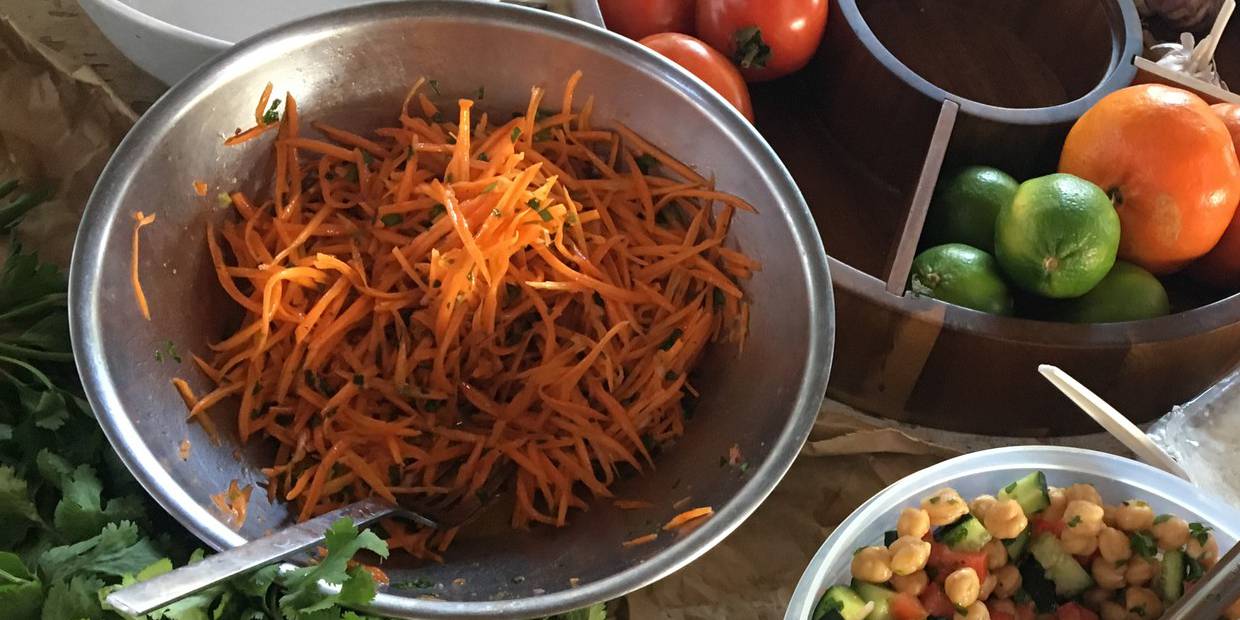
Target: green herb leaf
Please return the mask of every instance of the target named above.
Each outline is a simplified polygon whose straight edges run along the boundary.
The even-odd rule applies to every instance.
[[[510,134],[510,139],[513,143],[517,142],[520,136],[521,136],[522,130],[520,126],[514,126]]]
[[[1156,525],[1163,523],[1171,519],[1173,515],[1167,514],[1158,515],[1153,521],[1153,524]]]
[[[4,610],[5,617],[14,618],[32,618],[37,616],[44,600],[43,586],[40,580],[29,571],[18,555],[8,552],[0,552],[0,609]]]
[[[394,213],[383,215],[380,219],[384,226],[390,228],[398,226],[403,223],[404,217],[402,214]]]
[[[650,154],[642,154],[634,160],[642,174],[647,175],[653,171],[658,164],[658,160]]]
[[[71,575],[86,574],[109,575],[119,577],[137,572],[160,559],[161,555],[156,552],[150,540],[141,536],[136,526],[129,521],[116,524],[109,524],[96,536],[71,545],[52,548],[43,553],[39,560],[40,569],[54,582],[63,580]]]
[[[268,109],[264,114],[262,118],[264,124],[267,125],[279,122],[281,116],[278,110],[282,100],[278,99],[272,100]]]
[[[482,191],[482,193],[488,193],[494,191],[498,186],[498,181],[488,184]]]
[[[325,541],[327,552],[317,565],[299,568],[289,572],[284,581],[288,592],[279,599],[279,606],[286,616],[293,618],[328,609],[337,603],[362,604],[373,598],[374,584],[368,573],[360,568],[348,569],[348,563],[356,553],[362,550],[368,550],[384,558],[388,555],[388,546],[370,530],[358,531],[349,518],[342,518],[329,527]],[[320,594],[317,584],[320,580],[341,586],[341,593],[327,596]],[[369,592],[365,599],[359,598]]]
[[[1134,532],[1130,534],[1130,542],[1133,552],[1143,557],[1150,558],[1155,557],[1159,551],[1155,540],[1149,533],[1143,532]]]
[[[1212,530],[1212,528],[1199,522],[1190,522],[1189,527],[1190,537],[1196,540],[1199,544],[1203,545],[1207,544],[1209,538],[1209,534]]]
[[[683,336],[683,331],[679,328],[674,328],[668,338],[660,345],[659,349],[666,351],[673,347],[676,342]]]

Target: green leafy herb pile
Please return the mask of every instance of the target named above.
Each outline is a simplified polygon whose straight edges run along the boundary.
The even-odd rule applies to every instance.
[[[68,326],[66,277],[55,265],[44,263],[14,240],[9,256],[0,265],[0,615],[7,620],[108,620],[122,617],[103,600],[113,590],[172,570],[176,563],[196,561],[204,555],[194,539],[150,501],[108,445],[85,400],[73,365]],[[349,520],[340,520],[327,530],[326,554],[317,564],[280,574],[274,565],[191,596],[145,617],[150,620],[364,620],[371,617],[344,608],[369,603],[377,587],[369,571],[349,562],[358,551],[367,550],[386,558],[388,546],[370,530],[359,531]],[[562,616],[558,620],[605,620],[603,604]],[[1,209],[0,230],[8,228],[33,205],[18,201],[19,208]],[[325,595],[317,586],[320,580],[341,586],[337,594]],[[0,198],[14,189],[13,184],[0,183]]]

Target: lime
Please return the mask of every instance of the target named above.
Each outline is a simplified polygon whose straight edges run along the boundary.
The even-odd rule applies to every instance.
[[[916,294],[927,296],[949,303],[993,314],[1010,314],[1012,307],[1012,299],[994,258],[984,251],[964,244],[953,243],[936,246],[923,251],[914,259],[909,281],[909,290]]]
[[[929,244],[962,243],[993,253],[995,224],[1000,208],[1011,202],[1018,188],[1018,182],[1002,170],[986,166],[967,166],[940,181],[927,214],[925,239]]]
[[[1120,220],[1108,196],[1097,186],[1078,177],[1060,173],[1032,179],[1021,184],[1012,202],[1002,207],[996,220],[995,243],[996,257],[1003,270],[1015,284],[1030,292],[1052,298],[1073,298],[1086,294],[1104,278],[1114,265],[1120,237]]]
[[[1170,307],[1167,293],[1158,279],[1141,267],[1119,260],[1102,281],[1086,294],[1068,302],[1064,310],[1064,319],[1072,322],[1083,323],[1101,323],[1139,320],[1153,318],[1169,314]]]

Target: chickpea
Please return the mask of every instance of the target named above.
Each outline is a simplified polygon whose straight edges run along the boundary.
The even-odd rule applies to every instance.
[[[1160,598],[1152,590],[1141,587],[1131,587],[1126,590],[1124,595],[1125,607],[1129,613],[1145,619],[1152,620],[1162,615],[1163,609],[1163,604]]]
[[[1009,539],[1017,537],[1028,525],[1028,521],[1019,503],[1014,500],[1001,500],[988,510],[983,522],[988,532],[997,539]]]
[[[1091,555],[1098,549],[1098,539],[1096,536],[1087,534],[1076,534],[1069,530],[1065,530],[1060,538],[1061,543],[1065,551],[1072,555],[1085,556]]]
[[[1224,615],[1227,620],[1240,620],[1240,598],[1224,611]]]
[[[997,585],[997,576],[990,572],[985,579],[981,581],[978,597],[979,601],[984,601],[988,600],[994,591]]]
[[[998,569],[993,573],[997,581],[992,595],[998,598],[1004,599],[1011,598],[1020,587],[1022,583],[1022,578],[1018,569],[1015,565],[1009,564]]]
[[[994,570],[1008,563],[1009,558],[1006,547],[999,539],[992,539],[981,549],[987,555],[987,569]]]
[[[1063,491],[1069,504],[1073,501],[1086,501],[1102,507],[1103,502],[1100,494],[1094,486],[1089,484],[1078,483],[1072,485]]]
[[[1116,527],[1116,516],[1119,506],[1117,505],[1106,504],[1103,506],[1104,512],[1103,521],[1105,525],[1113,528]]]
[[[954,620],[990,620],[990,614],[988,608],[984,603],[978,601],[968,606],[963,615],[958,609],[954,615]]]
[[[1009,615],[1015,617],[1017,613],[1015,603],[1010,600],[996,600],[987,603],[988,608],[995,613],[1004,613]]]
[[[1156,518],[1152,528],[1152,533],[1157,540],[1158,547],[1163,550],[1179,549],[1189,541],[1189,529],[1187,521],[1178,517],[1167,515],[1163,515]]]
[[[1104,527],[1099,534],[1098,541],[1098,547],[1101,557],[1112,563],[1127,561],[1132,555],[1131,544],[1128,535],[1112,527]]]
[[[1128,612],[1123,606],[1116,602],[1112,601],[1105,601],[1100,609],[1100,616],[1101,620],[1128,620]]]
[[[1159,567],[1158,563],[1154,560],[1138,556],[1134,556],[1128,561],[1127,568],[1125,572],[1125,578],[1130,586],[1142,586],[1149,582],[1158,571]]]
[[[924,569],[931,550],[931,544],[919,538],[911,536],[902,536],[890,545],[890,569],[896,575],[908,575]]]
[[[898,592],[910,595],[916,597],[922,593],[928,584],[929,580],[927,573],[923,570],[907,575],[893,575],[890,580],[891,586]]]
[[[1201,562],[1203,566],[1209,569],[1217,562],[1219,555],[1219,549],[1217,541],[1212,534],[1207,534],[1207,541],[1203,546],[1198,539],[1194,537],[1190,538],[1185,549],[1188,556]]]
[[[1084,500],[1072,500],[1068,504],[1063,516],[1066,526],[1064,533],[1070,532],[1075,535],[1088,536],[1097,536],[1102,527],[1103,510],[1101,506]]]
[[[1126,584],[1125,572],[1127,568],[1126,563],[1116,563],[1099,556],[1094,559],[1091,566],[1091,574],[1099,588],[1107,590],[1117,590],[1123,588]]]
[[[944,591],[951,602],[959,608],[969,607],[978,600],[981,584],[978,574],[974,569],[966,567],[952,572],[947,578],[944,584]]]
[[[874,583],[885,583],[892,577],[891,560],[891,555],[888,549],[884,547],[871,546],[859,550],[854,556],[851,563],[851,572],[853,577],[859,580]]]
[[[900,537],[908,536],[912,536],[916,538],[924,538],[930,529],[930,517],[927,511],[919,508],[913,508],[909,507],[903,509],[897,521],[897,531]]]
[[[1083,601],[1086,606],[1095,611],[1100,610],[1104,603],[1111,600],[1114,593],[1110,591],[1099,588],[1094,588],[1085,592],[1083,596]]]
[[[1153,526],[1154,514],[1149,505],[1139,500],[1125,501],[1116,511],[1116,526],[1123,531],[1132,532],[1149,529]]]
[[[995,497],[987,494],[979,496],[972,501],[969,506],[971,513],[978,519],[984,519],[986,513],[994,506],[997,501]]]
[[[921,506],[928,514],[932,526],[940,526],[950,524],[967,514],[969,510],[968,506],[958,492],[950,488],[944,488],[937,491],[930,497],[922,501]]]
[[[1050,502],[1048,507],[1041,513],[1041,518],[1050,522],[1058,521],[1062,518],[1068,502],[1064,490],[1056,487],[1049,487],[1048,492]]]

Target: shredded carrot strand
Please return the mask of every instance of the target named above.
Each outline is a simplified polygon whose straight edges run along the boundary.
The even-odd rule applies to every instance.
[[[706,506],[692,509],[681,513],[677,515],[670,520],[663,526],[663,530],[668,531],[676,529],[694,520],[709,516],[713,514],[713,508]]]
[[[651,533],[645,535],[639,536],[621,543],[622,547],[628,548],[647,544],[656,541],[658,537],[658,533]]]
[[[589,117],[593,99],[579,112],[573,107],[580,73],[570,78],[558,111],[542,112],[543,89],[533,88],[526,112],[505,123],[490,122],[463,98],[453,119],[415,85],[399,112],[396,125],[363,135],[308,120],[322,138],[300,136],[297,107],[291,96],[273,142],[273,177],[264,194],[231,193],[230,220],[207,224],[208,247],[218,282],[244,317],[235,331],[211,345],[209,358],[194,360],[215,388],[198,398],[177,383],[193,419],[209,425],[208,409],[229,405],[243,440],[274,441],[277,457],[266,469],[269,497],[290,501],[302,521],[364,496],[449,498],[475,492],[507,465],[514,467],[512,526],[564,525],[592,499],[611,499],[610,485],[628,471],[653,468],[650,446],[672,440],[685,432],[684,398],[696,394],[689,374],[712,341],[739,342],[747,307],[740,283],[761,265],[725,245],[733,211],[748,210],[746,201],[718,191],[710,182],[626,128],[606,129]],[[392,525],[390,543],[420,558],[437,559],[458,534]],[[709,507],[681,514],[664,528],[671,529],[711,513]],[[621,510],[649,508],[648,501],[614,500]],[[268,130],[261,113],[243,142]],[[636,165],[644,154],[659,163],[657,172]],[[652,533],[625,543],[630,547],[657,539]]]
[[[154,222],[156,218],[155,214],[145,215],[140,211],[134,213],[135,225],[133,230],[132,243],[131,270],[131,282],[137,303],[144,319],[150,322],[151,318],[149,306],[141,285],[139,273],[140,247],[140,230],[145,226]]]

